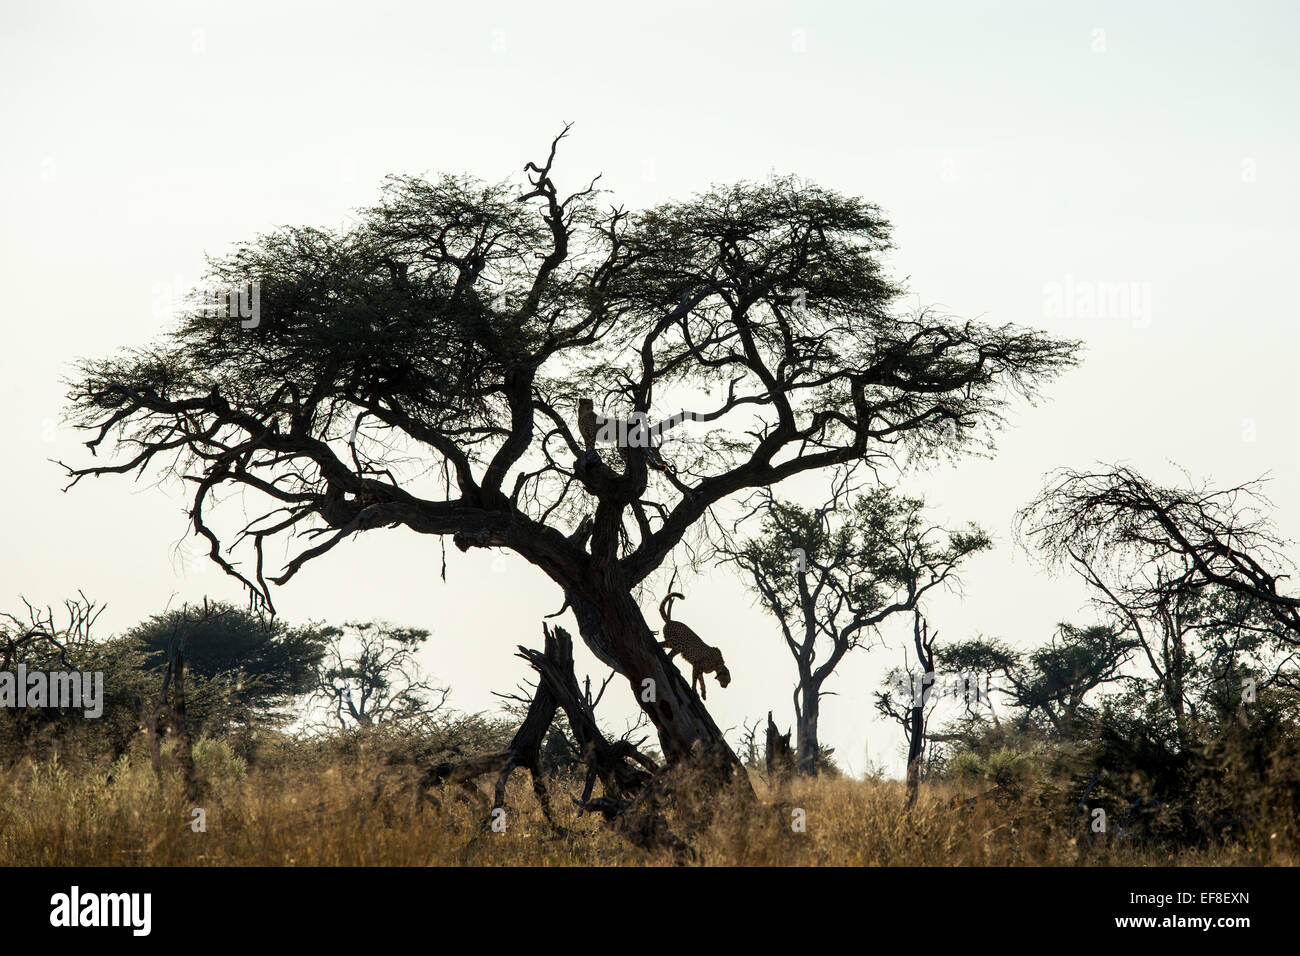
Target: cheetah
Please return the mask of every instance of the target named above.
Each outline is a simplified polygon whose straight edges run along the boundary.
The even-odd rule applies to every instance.
[[[618,419],[611,419],[595,413],[593,399],[589,398],[579,398],[577,423],[579,434],[583,441],[586,452],[591,452],[595,449],[602,425],[608,424],[625,429],[624,434],[632,434],[635,426],[621,424]],[[661,456],[657,447],[648,444],[644,448],[648,467],[660,471],[667,471],[666,465]],[[615,449],[626,468],[628,455],[627,448],[615,443]]]
[[[692,689],[698,683],[701,699],[707,700],[704,675],[710,672],[714,672],[721,687],[726,688],[730,681],[730,675],[719,649],[706,644],[686,623],[671,620],[671,604],[675,598],[686,599],[680,592],[670,592],[660,604],[660,613],[665,623],[662,630],[664,639],[659,645],[668,650],[669,659],[679,652],[692,666]]]
[[[587,452],[595,448],[598,426],[597,416],[594,412],[593,400],[589,398],[580,398],[578,406],[578,428]]]

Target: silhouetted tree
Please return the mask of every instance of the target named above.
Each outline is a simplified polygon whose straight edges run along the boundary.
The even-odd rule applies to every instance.
[[[1038,726],[1069,737],[1089,694],[1106,685],[1134,682],[1135,678],[1121,670],[1141,644],[1123,629],[1098,624],[1081,627],[1062,622],[1046,645],[1027,651],[1016,650],[996,639],[983,637],[941,646],[936,653],[939,666],[947,672],[976,675],[987,679],[991,692],[998,694],[1004,705],[1012,708],[1020,727]],[[981,709],[971,716],[986,717]],[[990,701],[990,713],[995,713]]]
[[[213,264],[210,278],[228,288],[260,284],[257,327],[197,309],[157,346],[81,363],[70,393],[73,419],[92,432],[91,451],[116,437],[121,461],[68,468],[73,484],[86,476],[156,470],[186,479],[194,489],[189,515],[215,561],[264,603],[307,564],[356,534],[394,526],[452,538],[458,547],[510,548],[557,582],[591,651],[624,676],[656,729],[667,760],[680,761],[700,741],[725,769],[739,767],[715,722],[657,644],[632,594],[714,507],[735,494],[804,473],[905,453],[986,443],[1009,397],[1026,395],[1074,361],[1076,344],[1008,326],[994,327],[893,307],[902,288],[883,274],[879,256],[889,247],[889,225],[874,205],[789,178],[725,187],[634,215],[622,208],[598,209],[594,184],[565,197],[552,175],[560,135],[521,189],[458,177],[388,179],[381,202],[345,233],[288,227]],[[628,442],[618,471],[575,437],[577,400],[591,395],[606,416],[651,415],[660,440],[683,417],[664,415],[669,389],[681,389],[695,422],[718,422],[746,434],[702,441],[658,470],[647,468],[648,442]],[[266,507],[234,537],[219,533],[209,519],[216,497],[235,488]],[[308,542],[268,578],[266,544],[295,534]],[[725,399],[705,405],[692,388],[725,387]]]
[[[47,706],[0,707],[0,758],[7,762],[37,751],[49,752],[52,743],[73,739],[93,750],[105,750],[115,758],[124,751],[138,727],[134,697],[149,684],[140,669],[139,656],[119,641],[95,639],[93,628],[106,607],[78,591],[78,596],[64,601],[61,611],[24,600],[21,613],[0,612],[0,672],[6,672],[12,691],[25,694],[27,687],[18,688],[16,670],[21,666],[29,672],[78,672],[83,707],[61,708],[51,695]],[[101,672],[99,716],[90,719],[85,716],[96,686],[92,674]]]
[[[1195,686],[1213,657],[1222,682],[1251,658],[1258,664],[1269,658],[1266,645],[1285,653],[1300,647],[1300,600],[1279,590],[1288,564],[1266,511],[1269,504],[1256,481],[1221,490],[1190,484],[1183,488],[1158,486],[1125,466],[1090,472],[1062,470],[1052,477],[1044,491],[1019,514],[1020,534],[1054,567],[1073,567],[1091,587],[1096,604],[1140,647],[1155,679],[1153,689],[1173,717],[1180,749],[1193,740],[1192,711],[1203,689]],[[1294,682],[1294,670],[1283,670],[1280,663],[1264,680]],[[1226,633],[1237,635],[1229,661],[1224,659]],[[1219,642],[1217,647],[1203,645],[1204,638]]]
[[[160,674],[165,672],[184,637],[184,668],[191,678],[190,711],[195,727],[216,733],[234,724],[248,724],[256,720],[278,720],[275,710],[316,689],[318,669],[324,655],[329,631],[318,625],[291,627],[281,619],[272,619],[223,602],[211,602],[206,614],[190,608],[173,609],[153,616],[128,631],[124,637],[140,649],[146,667]]]
[[[778,621],[786,645],[795,660],[797,675],[794,697],[797,759],[800,773],[814,773],[821,752],[817,727],[825,684],[848,652],[863,645],[891,615],[912,610],[929,590],[954,579],[958,565],[970,555],[992,547],[988,536],[974,524],[956,532],[934,527],[925,520],[923,499],[899,496],[884,488],[853,496],[838,482],[827,505],[814,510],[775,499],[768,490],[761,491],[758,509],[763,516],[762,534],[736,549],[722,549],[726,559],[739,567],[764,608]]]
[[[939,700],[935,685],[935,643],[939,634],[930,632],[928,624],[919,609],[913,608],[913,650],[916,661],[915,671],[910,664],[891,670],[886,680],[886,689],[875,694],[875,707],[878,713],[898,723],[902,729],[907,746],[906,767],[907,807],[913,807],[917,799],[923,762],[926,756],[927,734],[931,716]]]
[[[380,622],[350,622],[342,628],[327,628],[322,633],[326,640],[315,695],[340,728],[352,725],[371,726],[377,723],[421,719],[434,715],[446,701],[450,688],[437,686],[421,676],[416,656],[418,649],[430,637],[427,630],[396,626]]]

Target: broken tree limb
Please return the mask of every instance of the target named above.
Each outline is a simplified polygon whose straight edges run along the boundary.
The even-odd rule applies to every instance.
[[[791,731],[781,735],[774,722],[771,711],[769,711],[766,728],[765,753],[765,763],[769,781],[775,786],[780,786],[787,782],[794,773],[796,764],[794,753],[790,743]]]
[[[537,684],[524,719],[505,751],[472,757],[457,763],[442,763],[428,770],[417,784],[416,802],[419,807],[426,798],[437,805],[438,801],[428,793],[431,788],[448,784],[457,785],[466,797],[487,815],[489,826],[492,818],[486,799],[474,782],[481,776],[494,772],[497,776],[490,810],[494,812],[505,807],[505,793],[510,774],[520,766],[529,770],[534,791],[548,824],[559,834],[565,831],[554,818],[540,762],[541,747],[557,708],[556,697],[546,679],[540,679]],[[549,639],[544,652],[534,652],[544,659],[557,659],[561,650]],[[570,669],[572,660],[570,647],[568,659]]]
[[[528,661],[539,677],[526,717],[506,751],[436,765],[423,775],[417,787],[417,806],[427,799],[437,804],[429,789],[449,784],[458,785],[462,793],[486,812],[489,803],[474,781],[490,772],[497,775],[492,810],[503,808],[506,785],[514,768],[529,768],[536,794],[549,823],[560,833],[564,832],[553,818],[540,761],[541,744],[558,708],[565,712],[576,746],[589,768],[582,798],[575,801],[582,811],[599,812],[614,830],[645,850],[668,850],[678,862],[687,862],[697,857],[692,847],[672,833],[661,810],[664,802],[675,795],[686,780],[707,767],[707,754],[697,755],[701,758],[662,769],[628,739],[610,741],[597,725],[591,696],[580,688],[573,670],[573,639],[564,628],[543,626],[544,650],[518,647],[518,656]],[[600,780],[604,794],[592,798],[595,781]]]
[[[504,808],[507,783],[514,770],[522,768],[529,770],[535,795],[549,824],[559,834],[565,831],[555,819],[540,758],[542,745],[558,709],[564,709],[578,748],[591,769],[583,804],[587,803],[595,777],[601,780],[606,796],[618,801],[642,789],[658,766],[627,740],[609,742],[599,729],[595,719],[593,703],[580,691],[573,669],[573,641],[565,629],[543,627],[544,645],[541,651],[520,646],[518,655],[529,662],[539,676],[526,715],[506,751],[435,765],[424,774],[417,785],[417,807],[426,799],[438,804],[429,790],[448,784],[454,785],[490,818],[489,812]],[[487,774],[497,775],[491,806],[475,782]]]
[[[520,646],[519,656],[529,661],[566,715],[578,749],[588,763],[590,773],[600,779],[607,797],[618,799],[640,791],[658,769],[657,765],[627,740],[610,742],[599,729],[595,717],[593,704],[579,687],[573,669],[573,641],[568,632],[561,626],[550,628],[543,624],[547,654]]]

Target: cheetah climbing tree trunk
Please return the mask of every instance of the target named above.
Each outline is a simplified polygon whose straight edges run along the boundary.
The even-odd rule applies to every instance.
[[[665,757],[670,764],[692,757],[698,743],[704,755],[711,755],[721,767],[738,774],[748,788],[741,763],[725,740],[722,733],[688,682],[666,657],[628,589],[615,586],[588,590],[586,597],[570,592],[570,603],[578,620],[581,636],[595,654],[627,679],[636,700],[655,728]]]

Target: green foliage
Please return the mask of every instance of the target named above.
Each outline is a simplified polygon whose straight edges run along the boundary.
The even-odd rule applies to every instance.
[[[215,604],[205,617],[183,608],[157,614],[125,633],[124,640],[138,648],[146,668],[160,680],[171,651],[184,637],[187,708],[192,725],[209,733],[219,733],[234,725],[284,718],[275,711],[297,697],[314,689],[330,630],[314,625],[293,628],[280,619],[270,620],[228,604]]]
[[[1032,725],[1048,733],[1068,736],[1071,725],[1087,716],[1089,695],[1108,685],[1126,683],[1137,685],[1140,679],[1121,670],[1141,644],[1121,631],[1103,625],[1077,626],[1062,622],[1048,644],[1021,653],[998,640],[982,637],[935,648],[936,666],[947,672],[971,672],[997,678],[1002,696],[1012,708],[1021,727]]]
[[[196,775],[201,787],[207,792],[226,791],[242,782],[246,775],[247,761],[235,753],[228,741],[204,737],[195,741],[193,747],[193,756]]]
[[[837,584],[830,592],[844,594],[857,612],[866,618],[922,589],[928,578],[993,545],[987,534],[972,523],[959,530],[945,532],[927,524],[924,499],[897,495],[883,486],[856,497],[840,521],[827,520],[827,510],[806,508],[792,502],[773,501],[767,510],[760,535],[747,543],[739,556],[742,564],[763,581],[757,588],[761,594],[771,593],[792,624],[801,610],[800,577]],[[794,557],[798,548],[804,552],[804,572]]]
[[[1006,696],[1013,713],[995,723],[986,716],[967,715],[944,728],[942,750],[932,764],[939,779],[992,782],[1014,791],[1033,782],[1034,792],[1063,813],[1074,813],[1080,805],[1106,810],[1110,830],[1126,839],[1196,846],[1235,837],[1260,838],[1259,827],[1300,811],[1300,693],[1285,684],[1262,684],[1254,702],[1245,702],[1240,684],[1233,684],[1231,697],[1223,692],[1223,680],[1190,683],[1190,709],[1180,718],[1151,676],[1129,675],[1115,691],[1086,699],[1120,655],[1133,650],[1109,629],[1063,626],[1052,644],[1026,653],[1013,652],[997,642],[981,640],[950,648],[949,664],[1001,664],[1012,678]],[[1197,652],[1191,673],[1200,673],[1206,659],[1225,660]]]
[[[506,750],[518,725],[511,718],[489,714],[447,713],[435,714],[428,720],[416,722],[385,722],[368,726],[352,725],[325,733],[287,733],[277,730],[261,730],[241,736],[232,746],[235,753],[247,760],[249,765],[272,770],[310,770],[341,759],[371,758],[385,765],[413,767]]]
[[[985,786],[993,786],[1012,793],[1020,793],[1031,775],[1042,766],[1039,754],[1032,749],[1023,749],[1026,744],[1022,742],[1018,745],[998,747],[983,755],[973,751],[965,751],[950,759],[944,768],[944,774],[953,779]]]
[[[95,718],[87,717],[84,708],[0,708],[0,760],[13,761],[27,755],[54,752],[80,753],[92,757],[103,755],[114,757],[124,752],[138,731],[140,702],[156,691],[156,684],[144,668],[143,656],[132,641],[116,638],[104,642],[82,641],[60,642],[40,641],[27,644],[11,657],[10,669],[22,665],[31,671],[75,671],[84,674],[103,673],[101,715]]]

